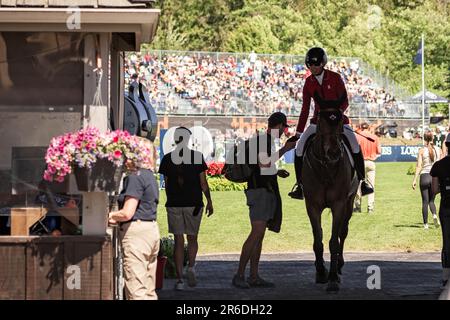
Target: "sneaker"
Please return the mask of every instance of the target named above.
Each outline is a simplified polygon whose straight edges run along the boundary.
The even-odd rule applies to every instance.
[[[354,213],[361,213],[362,211],[360,206],[355,206],[353,210]]]
[[[428,224],[424,224],[424,229],[429,229],[429,228]]]
[[[186,290],[185,289],[184,282],[182,280],[178,280],[176,284],[175,285],[175,290],[180,291]]]
[[[187,271],[187,280],[189,286],[191,287],[195,287],[197,285],[196,274],[194,268],[189,267]]]
[[[294,199],[303,200],[304,198],[302,187],[297,184],[296,184],[291,191],[291,192],[288,193],[288,196]]]
[[[267,281],[263,279],[258,276],[256,279],[249,278],[247,281],[251,288],[252,287],[267,288],[271,288],[275,287],[275,284]]]
[[[368,209],[368,214],[373,214],[374,213],[374,209],[373,208],[369,208],[371,209]]]
[[[370,194],[374,192],[374,189],[371,187],[369,185],[366,181],[362,181],[361,186],[361,192],[362,196],[364,196]]]
[[[237,274],[233,277],[232,283],[235,287],[243,289],[247,289],[250,288],[250,285],[245,281],[245,277]]]
[[[437,215],[433,215],[433,219],[435,227],[438,228],[440,225],[440,223],[437,217]]]

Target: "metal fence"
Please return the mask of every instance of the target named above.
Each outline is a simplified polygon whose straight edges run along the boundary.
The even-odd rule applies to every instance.
[[[186,94],[176,94],[171,87],[161,82],[160,86],[162,89],[159,95],[153,102],[159,114],[184,114],[231,115],[235,114],[250,115],[267,115],[274,111],[282,111],[289,115],[299,115],[301,107],[301,100],[293,100],[287,101],[282,108],[265,105],[265,102],[261,102],[257,105],[248,97],[243,89],[229,90],[230,96],[225,100],[218,102],[213,102],[208,99],[193,99]],[[358,58],[350,57],[330,57],[329,61],[338,63],[343,60],[348,63],[356,61],[359,66],[359,71],[362,75],[370,78],[376,83],[375,87],[384,88],[388,93],[396,98],[395,104],[391,105],[383,103],[368,103],[355,100],[350,101],[349,116],[360,118],[395,118],[418,119],[422,117],[421,105],[408,102],[411,95],[405,90]],[[194,51],[180,51],[150,50],[141,52],[141,56],[148,53],[160,60],[167,56],[190,56],[200,58],[208,57],[217,61],[225,61],[231,57],[238,63],[251,59],[249,53],[214,52]],[[295,66],[304,64],[304,56],[279,54],[255,54],[258,60],[268,60]],[[427,118],[429,113],[427,107],[425,111]]]

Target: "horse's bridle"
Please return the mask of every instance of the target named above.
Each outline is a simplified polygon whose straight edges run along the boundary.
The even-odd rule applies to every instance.
[[[326,168],[338,164],[343,159],[344,153],[344,148],[341,142],[338,144],[339,150],[338,157],[331,159],[325,159],[317,155],[313,150],[307,154],[305,158],[306,162],[308,162],[310,167],[315,171],[317,176],[327,180],[321,173],[323,173],[323,170],[321,170],[312,164],[310,160],[312,159],[308,159],[308,155],[312,156],[312,157],[315,162],[319,163],[320,167]],[[336,108],[328,108],[319,111],[318,116],[316,135],[316,138],[325,135],[320,132],[320,125],[321,121],[325,115],[325,120],[331,125],[338,125],[342,121],[343,115],[341,110]],[[336,133],[332,134],[336,136],[337,141],[341,141],[342,130],[336,130]],[[336,170],[332,177],[328,177],[334,180],[338,172]],[[313,147],[312,145],[309,147]]]

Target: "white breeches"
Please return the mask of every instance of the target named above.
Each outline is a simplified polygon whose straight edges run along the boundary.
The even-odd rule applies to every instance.
[[[296,150],[296,155],[299,156],[303,156],[304,149],[306,141],[307,141],[310,136],[316,133],[316,128],[318,127],[314,124],[310,124],[306,130],[301,136],[297,143]],[[359,153],[360,151],[360,147],[358,142],[356,136],[352,130],[348,130],[344,128],[344,134],[348,140],[350,144],[353,153]],[[344,127],[351,129],[350,125],[344,125]]]

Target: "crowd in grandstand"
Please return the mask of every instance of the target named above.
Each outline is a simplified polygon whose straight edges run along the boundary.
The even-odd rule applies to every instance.
[[[127,57],[125,65],[125,79],[127,83],[135,79],[143,82],[148,88],[154,105],[159,113],[176,113],[182,100],[192,108],[192,113],[225,114],[257,114],[266,115],[276,111],[281,111],[289,115],[298,114],[301,108],[302,90],[305,79],[310,73],[303,63],[289,63],[276,61],[272,58],[260,57],[253,53],[239,61],[233,56],[226,57],[187,55],[140,53],[133,53]],[[376,86],[370,77],[365,76],[360,68],[358,60],[332,60],[326,66],[331,70],[340,73],[347,87],[349,98],[353,105],[358,106],[360,115],[378,117],[402,116],[404,112],[399,106],[394,97],[382,88]]]

